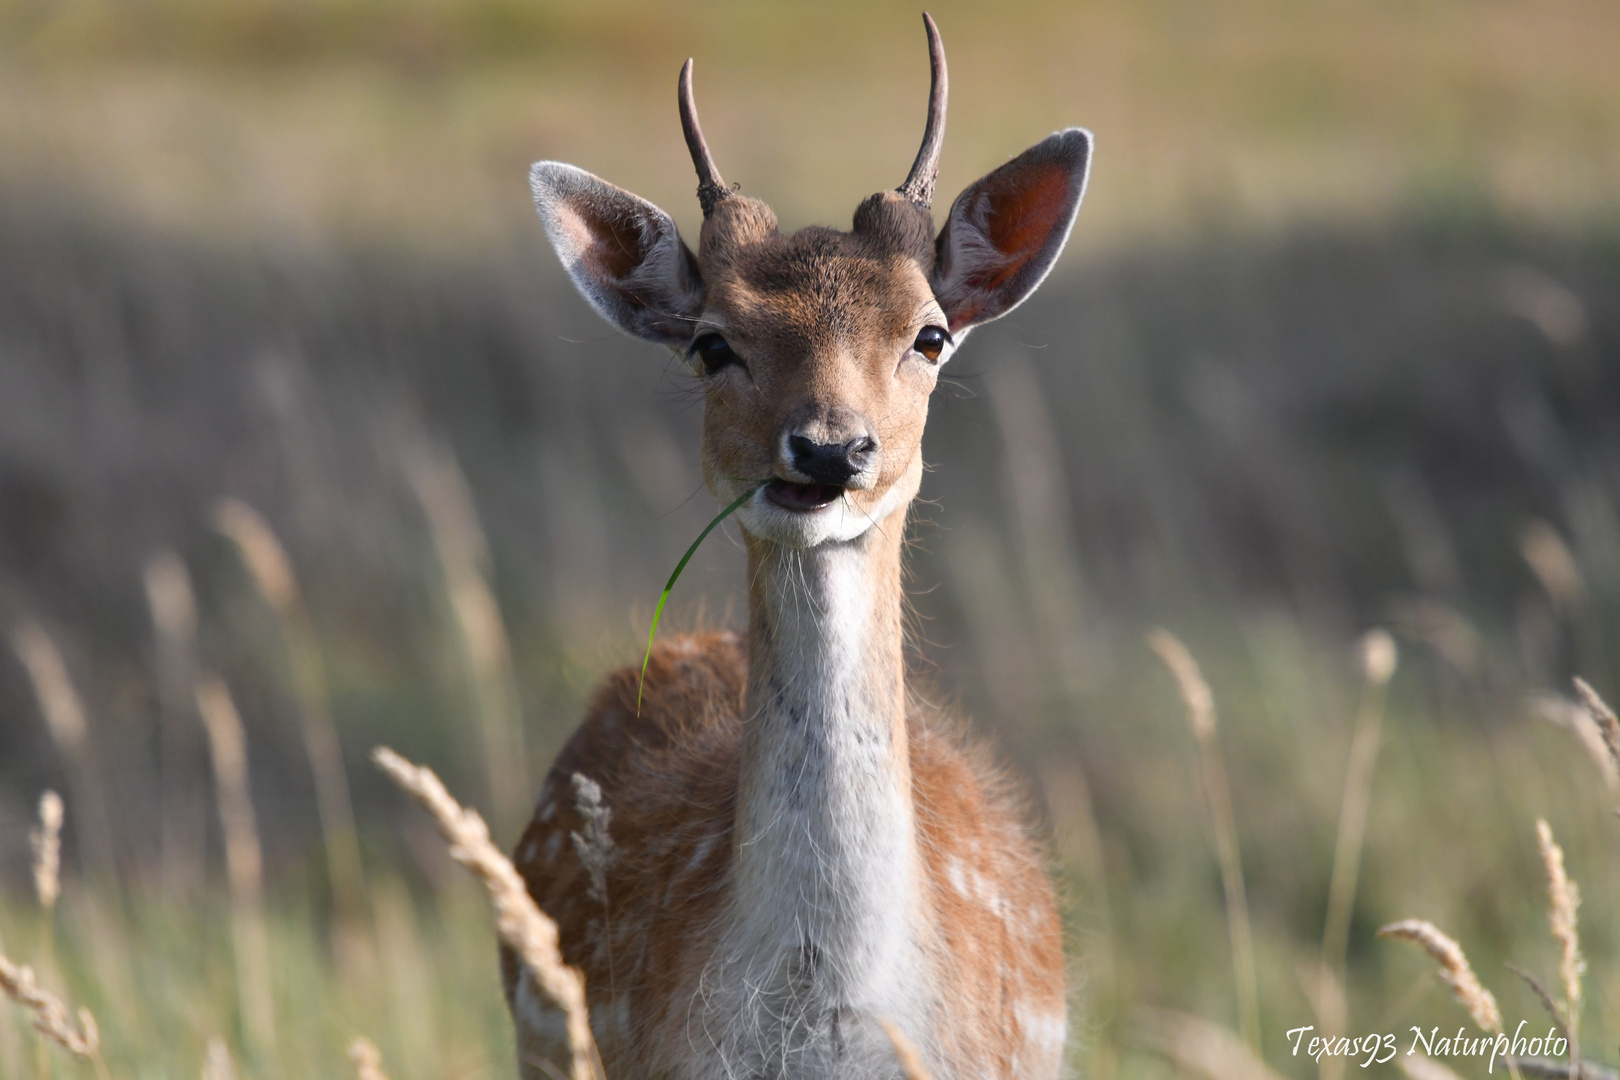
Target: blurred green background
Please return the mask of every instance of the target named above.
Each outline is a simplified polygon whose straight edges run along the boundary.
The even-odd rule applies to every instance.
[[[0,0],[0,630],[0,944],[96,1012],[119,1076],[193,1076],[217,1034],[249,1077],[341,1075],[351,1034],[375,1038],[394,1077],[511,1075],[488,921],[421,818],[364,763],[378,741],[432,765],[511,842],[528,799],[606,668],[635,661],[663,578],[714,510],[696,471],[699,393],[679,363],[609,331],[570,289],[532,216],[524,170],[541,157],[571,161],[659,203],[693,236],[700,218],[674,106],[675,73],[692,55],[703,123],[724,174],[775,206],[785,226],[846,222],[860,198],[903,179],[921,133],[928,69],[917,7],[884,2],[567,4],[531,0]],[[1084,124],[1098,137],[1091,186],[1064,260],[1032,302],[971,338],[935,398],[912,556],[918,678],[973,721],[1037,792],[1063,885],[1075,975],[1073,1068],[1103,1078],[1228,1070],[1157,1054],[1172,1008],[1238,1029],[1233,957],[1198,753],[1171,680],[1143,641],[1160,624],[1186,640],[1215,690],[1256,947],[1262,1058],[1287,1077],[1315,1074],[1282,1033],[1334,1014],[1317,974],[1354,725],[1372,712],[1356,642],[1375,626],[1398,642],[1343,973],[1348,1028],[1397,1032],[1464,1022],[1422,960],[1371,932],[1402,915],[1430,917],[1460,938],[1512,1024],[1540,1014],[1500,961],[1554,974],[1533,820],[1548,817],[1586,894],[1587,1056],[1619,1059],[1614,785],[1572,732],[1571,675],[1620,695],[1620,6],[1602,0],[937,4],[953,89],[940,200],[1057,127]],[[241,717],[263,858],[274,1024],[247,1015],[196,681],[220,675]],[[741,559],[734,533],[712,539],[676,590],[666,629],[740,622]],[[45,787],[68,799],[64,901],[47,919],[32,894],[27,835]],[[0,1015],[0,1075],[31,1075],[36,1054],[20,1018]],[[364,879],[346,863],[345,786]],[[277,549],[297,585],[277,592]]]

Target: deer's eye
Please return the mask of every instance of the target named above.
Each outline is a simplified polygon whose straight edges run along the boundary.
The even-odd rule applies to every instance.
[[[927,326],[920,331],[912,348],[932,362],[937,362],[943,351],[945,346],[951,339],[947,331],[937,326]]]
[[[700,359],[705,374],[714,374],[731,365],[743,366],[742,360],[738,357],[724,338],[718,334],[708,333],[697,338],[691,349],[691,353]]]

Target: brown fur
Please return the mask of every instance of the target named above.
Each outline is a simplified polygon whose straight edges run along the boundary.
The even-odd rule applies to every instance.
[[[733,633],[679,636],[652,651],[640,717],[635,710],[638,671],[630,667],[613,672],[593,696],[586,719],[557,760],[540,794],[539,810],[517,846],[517,866],[538,904],[559,923],[565,960],[584,971],[592,1012],[603,1017],[616,999],[624,1000],[632,1028],[599,1032],[609,1077],[661,1076],[680,1055],[698,978],[709,955],[731,858],[747,658],[742,640]],[[961,741],[924,708],[914,704],[907,719],[913,791],[937,934],[934,947],[945,984],[942,1054],[965,1076],[1017,1076],[1028,1011],[1063,1011],[1063,946],[1055,902],[1014,792],[982,747]],[[578,771],[601,785],[617,855],[608,870],[606,906],[586,897],[587,875],[569,837],[583,827],[570,778]],[[516,959],[503,949],[502,971],[509,1002],[516,988]]]
[[[923,362],[898,363],[921,328],[937,318],[927,275],[933,254],[926,214],[890,193],[871,197],[857,213],[854,232],[812,226],[789,235],[776,233],[774,216],[763,203],[737,195],[722,201],[704,227],[700,258],[704,280],[704,311],[720,319],[726,341],[747,364],[709,378],[703,437],[703,465],[712,490],[725,491],[734,481],[772,476],[779,432],[789,425],[824,442],[843,442],[859,432],[873,435],[881,449],[882,467],[872,485],[848,493],[851,504],[869,513],[917,457],[935,370]]]

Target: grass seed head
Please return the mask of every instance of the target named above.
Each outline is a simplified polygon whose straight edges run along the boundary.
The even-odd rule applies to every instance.
[[[1620,769],[1620,719],[1595,690],[1583,678],[1575,677],[1573,683],[1583,703],[1601,732],[1606,747],[1617,768]]]
[[[64,818],[64,804],[55,791],[47,790],[42,794],[39,805],[40,826],[30,832],[30,844],[33,856],[33,875],[40,904],[48,912],[53,910],[60,893],[60,836]]]
[[[27,672],[53,740],[69,756],[76,756],[86,741],[87,729],[84,707],[71,681],[61,652],[42,626],[30,619],[25,619],[11,628],[12,646]]]
[[[1539,850],[1548,876],[1549,908],[1549,922],[1552,935],[1561,947],[1560,976],[1565,996],[1564,1006],[1566,1023],[1572,1028],[1576,1025],[1582,998],[1582,977],[1586,969],[1578,937],[1578,910],[1580,899],[1578,885],[1567,876],[1562,849],[1557,844],[1546,821],[1538,819],[1536,826]]]
[[[277,612],[286,612],[297,600],[299,595],[296,579],[286,552],[266,520],[251,505],[234,498],[224,498],[214,505],[212,522],[216,530],[228,538],[236,547],[261,595]]]
[[[347,1049],[347,1053],[356,1070],[357,1080],[389,1080],[382,1067],[382,1058],[379,1050],[372,1042],[364,1037],[357,1036],[350,1043]]]
[[[1426,920],[1408,919],[1384,926],[1378,931],[1378,935],[1419,945],[1440,965],[1440,978],[1450,986],[1457,1001],[1464,1006],[1477,1026],[1487,1032],[1498,1034],[1502,1032],[1501,1016],[1495,998],[1479,982],[1459,944]]]
[[[1531,695],[1527,702],[1528,710],[1539,719],[1569,731],[1577,740],[1598,769],[1606,788],[1612,791],[1620,788],[1620,763],[1612,753],[1605,733],[1587,706],[1554,693]]]
[[[93,1016],[87,1009],[79,1009],[77,1028],[73,1023],[66,1006],[59,998],[38,986],[31,968],[14,964],[0,954],[0,990],[32,1014],[32,1025],[42,1036],[83,1060],[99,1061],[99,1031]]]
[[[1390,681],[1396,669],[1398,661],[1398,651],[1394,638],[1383,628],[1375,628],[1362,636],[1359,643],[1359,650],[1364,675],[1368,682],[1376,686],[1384,686]]]
[[[1555,528],[1540,519],[1528,522],[1520,532],[1520,553],[1555,605],[1563,612],[1579,605],[1584,596],[1585,588],[1580,570],[1573,555]]]
[[[1215,733],[1216,715],[1213,695],[1196,661],[1181,641],[1161,627],[1148,634],[1148,644],[1160,657],[1170,670],[1177,683],[1188,713],[1189,722],[1195,735],[1202,741]]]
[[[486,823],[477,812],[460,806],[431,769],[414,765],[387,747],[377,747],[371,755],[377,766],[432,813],[449,845],[449,854],[485,884],[495,911],[497,932],[503,943],[517,954],[540,991],[565,1013],[567,1033],[572,1053],[571,1080],[602,1080],[600,1060],[589,1024],[583,975],[562,961],[557,924],[539,909],[512,863],[492,844]]]

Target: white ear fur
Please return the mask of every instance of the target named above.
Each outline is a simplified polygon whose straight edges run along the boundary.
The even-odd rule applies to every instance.
[[[701,310],[702,283],[696,259],[680,237],[672,219],[653,204],[576,167],[558,162],[542,161],[531,166],[530,182],[538,214],[550,241],[580,292],[606,320],[635,337],[680,348],[691,342],[693,321]]]
[[[950,331],[959,335],[971,327],[999,318],[1027,299],[1045,278],[1065,245],[1086,188],[1093,140],[1089,130],[1072,128],[1053,134],[968,187],[956,200],[936,241],[936,264],[931,285],[950,323]]]

